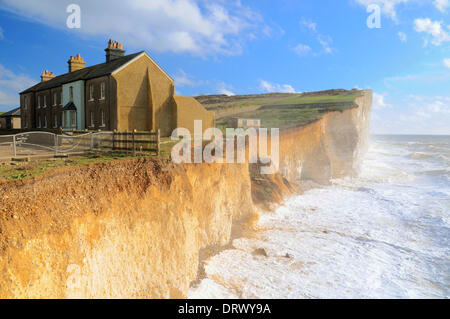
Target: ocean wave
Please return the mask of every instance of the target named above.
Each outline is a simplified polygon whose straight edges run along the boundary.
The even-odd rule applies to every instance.
[[[424,159],[431,158],[436,157],[434,156],[436,155],[427,153],[419,152],[416,152],[409,154],[409,156],[412,159]]]
[[[450,176],[450,169],[437,169],[433,170],[428,170],[420,172],[419,173],[419,174],[433,176]]]

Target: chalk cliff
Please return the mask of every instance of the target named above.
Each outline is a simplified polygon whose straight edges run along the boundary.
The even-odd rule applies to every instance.
[[[233,225],[251,220],[256,212],[253,202],[256,184],[252,183],[248,164],[211,164],[175,165],[165,160],[135,159],[115,163],[101,164],[53,172],[31,180],[0,185],[0,298],[175,298],[185,296],[190,283],[197,277],[200,250],[211,245],[224,245],[229,242]],[[322,119],[302,128],[283,133],[280,138],[280,161],[281,175],[293,182],[306,179],[323,182],[352,173],[357,168],[359,154],[363,149],[367,135],[371,103],[371,91],[365,91],[363,96],[357,99],[358,108],[326,114]],[[269,182],[274,188],[279,183],[278,199],[287,188],[281,176],[272,176]]]
[[[357,173],[360,165],[361,155],[366,149],[369,132],[370,115],[372,104],[372,91],[364,90],[362,96],[356,99],[357,107],[340,112],[327,113],[322,119],[301,128],[293,129],[283,133],[280,138],[280,173],[290,181],[295,182],[302,180],[312,180],[319,183],[326,183],[333,178],[338,178]]]

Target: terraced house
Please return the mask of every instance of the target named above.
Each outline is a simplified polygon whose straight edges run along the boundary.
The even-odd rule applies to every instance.
[[[131,131],[135,129],[141,131],[160,130],[162,136],[169,136],[175,128],[182,127],[187,128],[193,132],[194,120],[203,120],[203,129],[214,127],[214,114],[205,110],[203,106],[192,97],[176,97],[173,79],[144,51],[132,54],[126,55],[122,44],[109,40],[106,50],[106,62],[86,68],[86,61],[79,55],[71,56],[68,62],[68,73],[56,76],[51,72],[46,70],[41,73],[41,82],[20,93],[20,103],[22,118],[22,129],[39,129],[62,128],[66,130],[78,129]]]

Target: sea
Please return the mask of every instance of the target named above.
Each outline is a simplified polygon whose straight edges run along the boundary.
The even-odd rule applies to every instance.
[[[196,286],[190,289],[189,298],[279,298],[283,299],[326,298],[450,298],[450,136],[372,136],[358,177],[333,180],[331,185],[309,190],[302,195],[291,197],[273,213],[263,214],[258,222],[256,234],[250,238],[240,238],[233,240],[233,248],[225,250],[209,259],[205,266],[206,277]]]

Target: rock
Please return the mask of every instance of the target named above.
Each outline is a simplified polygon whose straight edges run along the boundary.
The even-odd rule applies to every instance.
[[[263,248],[257,248],[259,249],[255,249],[253,252],[253,255],[257,256],[261,256],[268,257],[268,255],[265,249]]]

